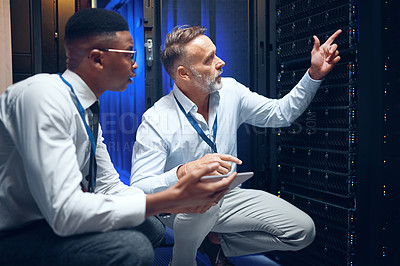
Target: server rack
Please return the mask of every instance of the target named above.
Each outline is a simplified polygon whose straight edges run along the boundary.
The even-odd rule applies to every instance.
[[[389,265],[398,252],[395,237],[391,238],[396,233],[395,224],[399,216],[395,201],[399,188],[394,165],[399,162],[398,147],[399,126],[394,117],[400,114],[398,100],[400,83],[395,73],[399,71],[398,55],[394,48],[400,37],[394,28],[399,19],[395,14],[394,1],[320,0],[276,0],[270,5],[271,23],[276,26],[271,38],[274,48],[272,52],[277,60],[270,63],[276,67],[276,93],[279,99],[289,92],[305,73],[310,64],[310,54],[313,44],[312,36],[316,34],[322,43],[339,28],[343,31],[335,42],[339,47],[341,60],[324,80],[313,101],[304,114],[288,128],[281,128],[274,132],[271,143],[276,143],[276,150],[271,153],[271,166],[278,188],[277,194],[309,214],[314,220],[317,231],[315,241],[308,247],[300,251],[283,255],[285,263],[296,265]]]

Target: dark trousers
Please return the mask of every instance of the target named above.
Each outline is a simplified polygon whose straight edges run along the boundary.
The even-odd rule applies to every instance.
[[[140,225],[134,228],[130,228],[98,233],[90,233],[66,237],[61,237],[55,234],[48,224],[44,220],[9,234],[0,238],[0,265],[92,265],[152,265],[154,258],[154,248],[158,246],[164,241],[165,235],[165,231],[161,222],[156,217],[149,217]]]

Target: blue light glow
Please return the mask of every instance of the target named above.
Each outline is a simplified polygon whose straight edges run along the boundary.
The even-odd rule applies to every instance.
[[[141,121],[141,117],[145,110],[145,92],[144,77],[145,79],[144,46],[143,7],[143,1],[135,0],[127,0],[124,5],[119,6],[118,10],[113,10],[116,5],[111,2],[105,7],[119,13],[127,20],[134,43],[134,48],[137,49],[137,61],[138,67],[135,71],[136,77],[132,79],[132,82],[124,92],[105,92],[100,98],[101,115],[100,119],[103,132],[104,142],[107,146],[111,159],[121,178],[124,183],[129,183],[130,172],[131,168],[131,156],[136,134],[136,130]]]

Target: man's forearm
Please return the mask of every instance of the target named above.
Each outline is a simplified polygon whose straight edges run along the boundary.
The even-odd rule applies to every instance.
[[[201,182],[201,176],[208,175],[216,170],[219,166],[216,162],[209,165],[192,171],[191,171],[183,176],[179,182],[166,190],[156,193],[146,195],[146,217],[164,212],[176,213],[177,212],[191,212],[194,210],[199,211],[203,208],[196,209],[200,206],[210,206],[222,198],[222,197],[228,190],[230,184],[236,176],[236,172],[228,177],[216,182]]]
[[[146,217],[159,214],[160,213],[164,212],[168,212],[168,210],[173,208],[176,203],[176,196],[174,192],[169,190],[168,190],[160,192],[146,195]]]

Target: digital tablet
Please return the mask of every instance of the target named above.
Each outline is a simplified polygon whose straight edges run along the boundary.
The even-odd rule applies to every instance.
[[[242,173],[237,173],[237,175],[230,185],[229,188],[230,190],[237,186],[241,184],[253,176],[255,174],[252,172],[244,172]],[[220,180],[229,176],[231,174],[225,174],[227,175],[222,175],[204,176],[200,179],[207,182],[212,182]]]

